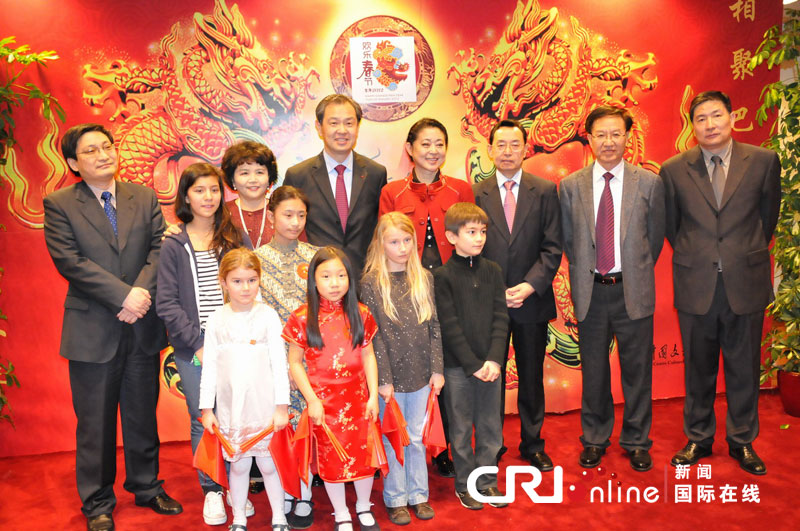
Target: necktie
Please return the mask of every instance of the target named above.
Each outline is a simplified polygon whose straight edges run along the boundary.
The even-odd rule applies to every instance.
[[[348,216],[348,202],[344,179],[345,166],[340,164],[335,167],[337,174],[335,196],[335,200],[339,217],[343,231],[345,230]]]
[[[118,234],[117,223],[117,215],[116,210],[111,202],[112,196],[110,192],[106,191],[101,193],[101,198],[104,203],[103,209],[104,208],[105,213],[109,220],[113,229],[115,236]]]
[[[503,207],[509,231],[510,234],[513,229],[513,224],[516,206],[516,200],[512,191],[514,186],[516,183],[512,180],[507,180],[503,183],[506,189],[505,199]]]
[[[711,177],[711,183],[718,206],[720,205],[724,189],[726,177],[724,169],[722,165],[722,159],[717,155],[715,155],[710,158],[714,164],[714,166]]]
[[[615,266],[614,236],[614,206],[609,183],[613,176],[611,172],[606,172],[603,176],[605,180],[605,184],[600,199],[596,220],[596,269],[601,275],[605,275]]]

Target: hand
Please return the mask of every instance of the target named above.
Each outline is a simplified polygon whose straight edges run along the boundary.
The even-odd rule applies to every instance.
[[[433,373],[429,381],[429,386],[433,389],[437,396],[440,394],[442,388],[445,383],[445,380],[443,375],[439,373]]]
[[[393,395],[393,384],[386,384],[379,386],[378,391],[379,396],[388,404],[391,399]]]
[[[275,407],[275,412],[273,416],[273,426],[275,431],[284,429],[287,425],[289,420],[288,415],[288,405],[279,405]]]
[[[219,426],[218,421],[212,409],[202,409],[202,423],[205,429],[210,432],[213,432],[213,426]]]
[[[505,293],[506,295],[506,299],[507,307],[512,308],[517,308],[521,307],[523,303],[535,290],[528,282],[523,282],[515,286],[508,288]]]
[[[484,364],[481,368],[473,373],[473,376],[477,378],[482,381],[486,381],[486,364]]]
[[[322,402],[318,398],[307,402],[309,417],[315,425],[321,425],[324,420],[324,410]]]
[[[125,309],[132,313],[138,318],[144,317],[151,305],[151,298],[149,292],[144,288],[133,286],[122,304],[122,309]]]
[[[492,382],[496,380],[500,375],[500,366],[497,362],[487,360],[484,364],[485,376],[487,377],[483,380],[487,382]]]
[[[128,324],[134,324],[139,318],[131,312],[123,308],[117,315],[117,319]]]
[[[162,236],[162,241],[168,236],[175,236],[181,233],[181,228],[179,224],[171,224],[167,223],[166,228]]]
[[[203,356],[203,352],[204,350],[202,346],[201,348],[196,351],[195,351],[194,355],[196,356],[198,360],[201,364],[202,366]]]
[[[367,418],[372,421],[376,421],[379,416],[379,410],[378,399],[377,395],[372,395],[368,400],[366,406],[365,418]]]

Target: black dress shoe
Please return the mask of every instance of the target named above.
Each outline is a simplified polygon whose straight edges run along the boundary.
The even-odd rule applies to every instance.
[[[172,498],[164,492],[162,492],[146,502],[134,501],[137,506],[149,507],[158,514],[167,515],[173,515],[180,514],[183,510],[183,509],[180,503]]]
[[[630,461],[632,468],[636,471],[642,472],[650,470],[653,466],[652,459],[647,449],[635,449],[629,452]]]
[[[440,454],[432,459],[433,464],[434,464],[439,475],[446,478],[451,478],[455,477],[455,472],[454,465],[447,452],[445,451]]]
[[[107,513],[87,518],[87,531],[113,531],[115,528],[111,513]]]
[[[744,446],[735,448],[731,447],[729,449],[729,455],[739,462],[740,467],[751,474],[758,475],[766,475],[766,466],[753,449],[751,443]]]
[[[543,451],[539,451],[541,452],[536,452],[531,455],[528,460],[529,460],[530,464],[540,470],[541,472],[552,471],[554,467],[552,461],[548,455]]]
[[[478,490],[479,493],[484,496],[493,498],[500,497],[504,496],[502,492],[496,487],[491,487],[482,490]],[[495,501],[491,501],[487,503],[492,507],[499,508],[503,508],[508,506],[508,503]]]
[[[587,446],[581,453],[579,459],[579,464],[585,468],[593,468],[600,464],[602,455],[605,453],[605,448],[594,446]]]
[[[676,453],[671,460],[671,466],[684,465],[694,465],[702,458],[709,456],[712,454],[711,448],[701,446],[698,444],[690,441],[686,446]]]

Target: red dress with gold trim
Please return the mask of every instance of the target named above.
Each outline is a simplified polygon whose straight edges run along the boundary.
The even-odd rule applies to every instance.
[[[291,314],[283,330],[282,337],[287,341],[303,348],[308,377],[314,391],[323,404],[325,421],[349,456],[347,462],[342,462],[329,442],[321,426],[313,426],[316,445],[314,460],[320,477],[326,482],[342,482],[356,480],[374,476],[375,468],[369,465],[370,455],[367,449],[367,440],[369,420],[364,417],[369,396],[361,349],[369,345],[377,331],[377,324],[368,308],[359,302],[359,309],[364,325],[364,339],[358,348],[352,348],[348,326],[341,300],[334,303],[320,296],[319,325],[324,345],[321,350],[308,346],[306,330],[307,316],[307,304],[302,305]]]

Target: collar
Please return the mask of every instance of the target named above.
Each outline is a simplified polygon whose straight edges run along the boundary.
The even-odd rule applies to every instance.
[[[509,180],[513,180],[519,188],[521,184],[521,180],[522,170],[521,167],[514,175],[511,179],[509,179],[504,175],[499,172],[495,173],[498,186],[502,190],[505,186],[505,182]]]
[[[415,174],[412,170],[408,177],[408,186],[411,191],[423,198],[430,194],[435,194],[443,188],[445,184],[445,177],[438,171],[435,180],[429,185],[418,181]]]
[[[104,188],[97,187],[89,184],[85,181],[84,182],[89,188],[99,201],[102,201],[101,194],[106,191],[110,192],[112,196],[112,200],[115,200],[117,196],[116,193],[116,180],[112,179],[108,187]]]
[[[266,244],[275,249],[281,253],[287,254],[293,251],[297,248],[299,244],[298,240],[292,240],[288,245],[283,245],[277,242],[273,235],[273,239]]]
[[[323,149],[323,156],[326,166],[328,174],[334,172],[337,165],[341,164],[345,166],[352,174],[353,168],[353,160],[354,158],[352,149],[351,151],[346,159],[341,163],[335,160]]]
[[[428,186],[427,184],[423,183],[418,179],[416,174],[415,169],[412,169],[411,174],[411,182],[415,184],[422,184]],[[441,171],[437,169],[437,172],[431,184],[432,185],[440,181]]]
[[[712,164],[711,158],[715,155],[719,156],[722,159],[723,165],[727,167],[729,165],[732,149],[733,140],[731,139],[726,146],[722,149],[716,152],[711,151],[707,150],[701,146],[699,146],[703,156],[704,161],[707,166]]]
[[[320,311],[333,312],[339,309],[343,309],[343,298],[338,301],[334,302],[330,301],[324,297],[320,296]]]
[[[454,250],[451,257],[450,261],[463,267],[472,268],[477,266],[481,257],[480,255],[473,256],[469,256],[465,257],[460,255]]]
[[[624,171],[624,158],[615,167],[608,171],[595,161],[593,164],[593,168],[592,173],[593,177],[593,181],[598,182],[604,183],[605,181],[603,175],[607,172],[612,173],[614,177],[612,179],[622,180]]]

